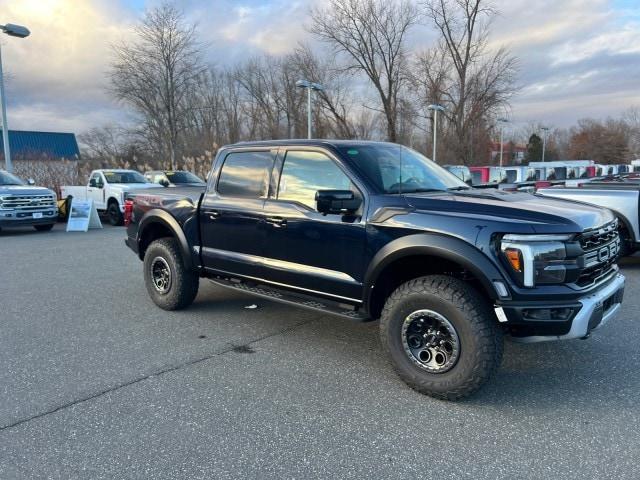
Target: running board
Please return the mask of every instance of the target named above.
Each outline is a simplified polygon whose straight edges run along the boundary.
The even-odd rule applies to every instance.
[[[240,280],[216,277],[208,279],[213,283],[217,285],[238,291],[242,291],[255,296],[282,303],[309,309],[358,321],[365,321],[370,320],[370,317],[355,309],[348,308],[343,304],[308,296],[301,294],[297,294],[256,283],[250,283]]]

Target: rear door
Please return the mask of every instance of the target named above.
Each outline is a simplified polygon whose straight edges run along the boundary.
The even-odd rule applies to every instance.
[[[363,219],[364,201],[356,215],[321,214],[317,211],[315,197],[317,190],[351,190],[363,199],[362,188],[358,188],[350,175],[333,155],[321,149],[292,147],[281,151],[277,169],[281,174],[271,196],[265,203],[265,224],[266,234],[264,251],[265,279],[303,292],[320,293],[337,300],[357,301],[362,298],[362,280],[366,240],[365,223]]]
[[[223,153],[217,163],[216,170],[210,177],[208,187],[201,204],[200,220],[202,249],[201,254],[204,267],[210,271],[259,278],[262,273],[262,259],[265,231],[261,226],[264,218],[263,206],[268,193],[270,175],[274,164],[276,151],[269,149],[245,149]]]

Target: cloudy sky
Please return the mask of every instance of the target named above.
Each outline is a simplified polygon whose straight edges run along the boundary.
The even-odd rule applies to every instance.
[[[640,105],[640,0],[495,0],[500,15],[494,22],[492,44],[509,46],[520,61],[520,92],[513,102],[511,116],[515,123],[539,122],[560,127],[569,126],[579,118],[616,116],[631,105]],[[111,100],[104,90],[110,55],[109,44],[130,36],[131,27],[156,0],[0,0],[0,21],[28,25],[33,35],[23,40],[4,36],[0,39],[8,92],[9,128],[23,129],[82,132],[92,127],[128,119],[126,110]],[[208,59],[215,65],[228,65],[260,52],[286,53],[299,41],[310,40],[304,28],[310,6],[324,0],[183,0],[177,2],[190,20],[197,21],[201,38],[209,44]],[[417,48],[430,46],[436,36],[431,28],[424,26],[413,31],[411,43]]]

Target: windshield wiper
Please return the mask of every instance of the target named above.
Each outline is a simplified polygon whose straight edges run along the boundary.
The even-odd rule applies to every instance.
[[[389,191],[386,193],[395,194],[410,194],[415,193],[436,192],[446,192],[446,190],[433,188],[420,188],[404,189],[394,188],[393,191]]]
[[[466,190],[470,190],[471,188],[472,187],[464,186],[458,186],[454,187],[451,187],[447,188],[447,191],[455,191]]]

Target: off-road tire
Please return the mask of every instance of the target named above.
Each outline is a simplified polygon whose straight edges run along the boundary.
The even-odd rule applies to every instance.
[[[199,284],[199,278],[197,274],[186,268],[176,240],[172,238],[162,238],[152,242],[146,250],[144,260],[144,277],[147,290],[154,303],[159,307],[165,310],[179,310],[188,307],[194,300],[198,292]],[[152,269],[154,260],[161,257],[168,265],[170,272],[170,286],[165,293],[161,293],[154,284]]]
[[[119,204],[115,201],[110,201],[106,211],[109,222],[112,226],[121,226],[124,222],[124,218],[122,212],[120,211]]]
[[[38,232],[51,231],[54,226],[54,224],[46,224],[42,225],[34,225],[35,230],[40,231]]]
[[[380,332],[383,348],[387,353],[395,370],[401,379],[416,391],[439,399],[456,400],[470,395],[479,389],[494,373],[501,362],[503,350],[503,335],[488,301],[479,294],[473,287],[458,279],[443,275],[433,275],[419,278],[406,282],[396,289],[387,299],[380,319]],[[429,309],[446,317],[456,330],[460,343],[460,350],[458,359],[451,369],[442,373],[431,373],[416,365],[403,346],[402,327],[405,318],[411,313],[423,309]]]

